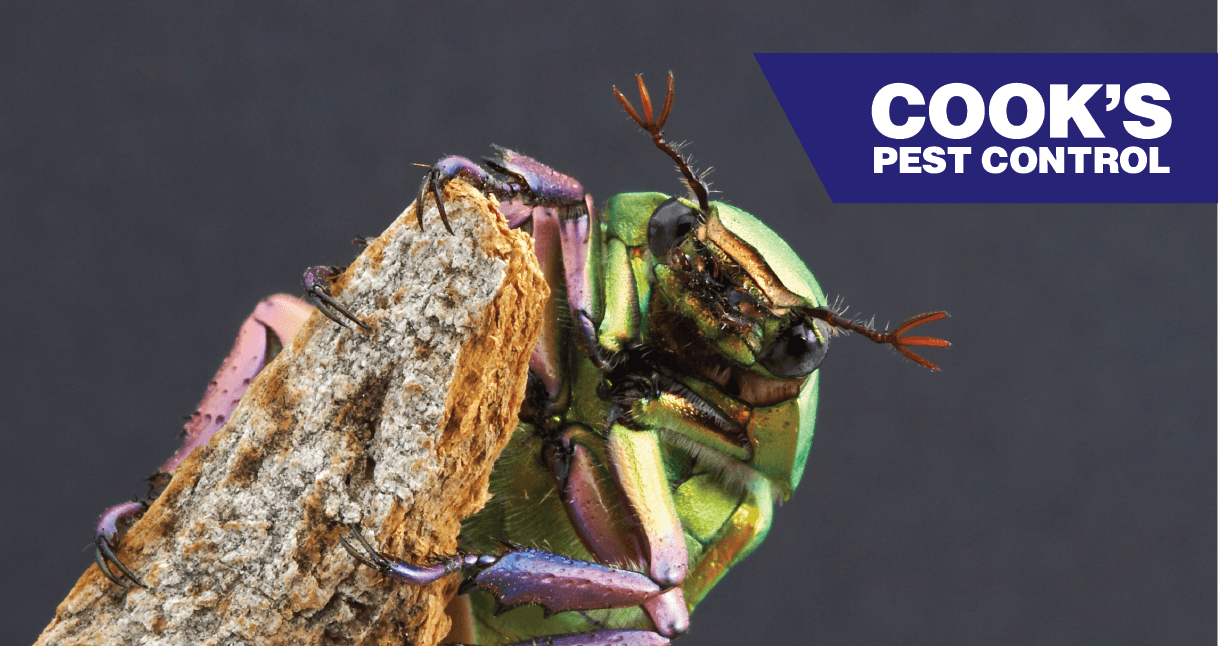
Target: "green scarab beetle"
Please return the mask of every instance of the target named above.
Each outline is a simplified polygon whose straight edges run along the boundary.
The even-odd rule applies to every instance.
[[[893,347],[923,367],[938,369],[908,348],[949,345],[940,339],[904,336],[912,327],[947,316],[942,312],[919,315],[886,334],[837,315],[797,254],[762,222],[732,205],[709,201],[706,185],[660,134],[673,100],[672,76],[658,119],[640,77],[641,114],[615,89],[626,112],[677,165],[690,189],[689,198],[650,192],[615,195],[599,211],[578,182],[514,151],[501,149],[482,166],[462,157],[443,158],[425,175],[419,198],[433,197],[447,226],[442,199],[444,182],[459,177],[497,198],[510,226],[528,231],[553,295],[530,365],[526,396],[515,432],[491,473],[489,505],[462,524],[464,553],[418,566],[377,551],[357,530],[342,542],[358,560],[406,584],[427,584],[459,570],[465,574],[460,596],[449,608],[455,624],[449,640],[482,644],[543,643],[565,646],[666,644],[688,630],[690,613],[724,574],[759,545],[769,530],[775,500],[788,498],[800,482],[811,444],[816,412],[819,368],[831,335],[848,330]],[[325,291],[326,268],[311,268],[305,278],[306,289],[330,319],[360,321]],[[99,533],[99,551],[110,542]]]

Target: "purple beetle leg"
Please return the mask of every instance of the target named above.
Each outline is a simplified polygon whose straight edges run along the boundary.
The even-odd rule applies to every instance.
[[[593,273],[597,268],[587,260],[599,257],[599,249],[592,246],[600,241],[596,233],[600,228],[591,196],[586,194],[578,181],[526,156],[495,145],[497,155],[485,159],[487,165],[498,171],[516,178],[527,190],[527,202],[556,206],[558,223],[557,237],[561,247],[567,299],[581,337],[595,343],[595,331],[576,314],[584,312],[594,319],[599,319],[600,313],[596,290],[598,281]],[[553,244],[549,237],[555,233],[538,231],[535,217],[533,234],[536,245]]]
[[[328,287],[329,280],[341,272],[337,268],[322,266],[315,266],[307,269],[302,278],[302,283],[308,296],[314,299],[318,306],[319,311],[328,318],[343,327],[350,328],[344,321],[339,318],[339,313],[365,330],[371,329],[329,294]]]
[[[582,203],[585,195],[582,185],[578,181],[547,166],[529,157],[499,146],[492,146],[496,151],[495,155],[484,158],[485,163],[495,170],[515,178],[525,188],[532,202],[550,205],[573,205]],[[516,186],[514,183],[505,186]]]
[[[654,632],[645,630],[613,629],[571,634],[540,636],[529,640],[511,643],[505,646],[665,646],[671,643],[670,640]],[[460,644],[451,644],[448,646],[465,646]]]
[[[379,552],[364,538],[358,528],[353,527],[350,532],[363,549],[359,550],[345,537],[340,538],[342,544],[358,561],[392,578],[413,585],[429,584],[455,572],[469,572],[459,591],[461,595],[473,589],[487,590],[496,598],[499,613],[521,604],[536,604],[542,606],[547,616],[557,612],[638,606],[664,591],[646,575],[595,563],[581,561],[539,550],[505,542],[507,551],[499,555],[467,554],[448,557],[430,566],[415,566]]]
[[[167,483],[172,473],[195,449],[207,443],[231,415],[252,380],[285,344],[289,343],[312,312],[312,307],[290,295],[278,294],[263,300],[243,323],[233,347],[208,387],[199,405],[185,425],[186,438],[182,446],[164,463],[150,480],[154,488]],[[118,585],[128,587],[107,565],[112,565],[138,585],[146,587],[117,557],[118,537],[123,527],[146,509],[147,502],[127,502],[107,509],[102,515],[96,528],[95,549],[99,568],[105,576]]]
[[[545,384],[551,403],[558,403],[565,390],[564,371],[561,367],[565,354],[562,347],[565,329],[557,313],[563,293],[558,240],[558,221],[554,207],[531,207],[531,222],[536,256],[542,272],[549,285],[552,297],[546,302],[542,328],[530,358],[529,367]]]
[[[539,261],[553,289],[555,284],[550,275],[555,264],[549,248],[557,243],[560,248],[566,276],[562,286],[568,302],[577,331],[577,342],[590,356],[597,357],[602,354],[597,346],[595,322],[601,318],[602,305],[599,293],[598,264],[588,262],[590,258],[600,258],[599,222],[592,200],[578,181],[520,153],[494,145],[496,153],[483,159],[494,175],[465,157],[448,157],[441,160],[429,171],[420,189],[420,205],[425,192],[430,191],[436,200],[442,218],[446,218],[441,198],[443,184],[453,177],[461,177],[496,195],[501,200],[500,208],[512,229],[531,224]],[[549,365],[546,357],[534,356],[539,365],[533,367],[544,376]],[[556,379],[545,379],[553,397],[557,397],[559,389]],[[557,215],[557,232],[542,220]]]
[[[567,332],[565,319],[557,316],[556,309],[568,306],[572,312],[600,312],[596,296],[597,279],[587,261],[587,257],[599,255],[599,250],[590,246],[599,239],[589,235],[589,229],[595,221],[595,211],[591,209],[591,197],[581,197],[575,205],[545,206],[530,206],[522,199],[518,197],[504,199],[499,206],[512,228],[526,227],[533,238],[536,257],[554,296],[546,305],[546,314],[537,346],[530,359],[530,369],[545,382],[552,401],[561,405],[565,383],[560,365],[565,352],[561,344]],[[595,345],[595,327],[585,318],[571,316],[577,330],[577,341],[582,347]],[[538,168],[544,168],[552,176],[565,177],[534,162]],[[580,268],[563,271],[562,267],[570,267],[572,263],[580,263]]]
[[[645,536],[637,536],[625,522],[620,511],[619,494],[598,469],[597,464],[608,464],[608,457],[600,453],[591,430],[573,425],[560,436],[558,444],[553,445],[546,451],[546,461],[558,484],[558,490],[571,523],[585,546],[602,562],[633,568],[647,562],[641,543]],[[659,634],[668,637],[680,635],[689,630],[689,612],[680,587],[676,586],[643,602],[643,606]]]
[[[429,170],[419,189],[418,204],[422,205],[424,196],[429,193],[434,197],[443,224],[451,232],[442,198],[443,188],[450,179],[460,177],[486,191],[492,192],[503,202],[515,202],[516,206],[540,204],[550,206],[578,204],[584,200],[583,189],[579,182],[528,157],[495,145],[496,154],[483,159],[493,172],[489,173],[475,162],[461,156],[452,156],[441,159]],[[502,210],[513,228],[528,214],[511,205]],[[422,209],[416,213],[422,229]],[[519,200],[521,196],[528,198],[523,201]]]
[[[138,502],[128,502],[107,509],[102,515],[97,526],[95,542],[95,558],[101,573],[121,588],[131,587],[115,575],[107,565],[112,564],[123,574],[139,587],[148,587],[116,556],[114,543],[122,525],[129,521],[145,510],[145,505]]]
[[[448,558],[429,566],[416,566],[391,558],[375,549],[360,532],[358,527],[350,527],[350,534],[356,538],[363,550],[357,550],[346,537],[340,535],[339,540],[347,551],[360,562],[396,580],[412,585],[424,585],[432,583],[454,572],[479,565],[480,558],[485,558],[487,566],[494,561],[494,557],[485,557],[460,555]]]
[[[500,199],[500,212],[504,215],[509,227],[513,229],[525,227],[527,232],[533,235],[532,219],[534,214],[534,208],[542,208],[526,205],[522,199],[518,198]]]
[[[185,426],[186,439],[182,447],[160,467],[159,472],[170,474],[198,447],[206,444],[232,414],[250,383],[283,346],[288,344],[313,311],[311,306],[290,295],[278,294],[263,300],[242,325],[233,347],[208,387],[201,402]]]
[[[670,637],[681,635],[688,631],[690,622],[689,612],[683,594],[682,587],[673,587],[658,596],[644,602],[643,607],[651,619],[659,634]]]
[[[647,537],[636,535],[624,521],[620,512],[619,494],[598,471],[597,464],[607,464],[609,458],[601,452],[591,431],[576,425],[564,430],[559,442],[548,449],[545,455],[548,465],[556,480],[567,513],[585,546],[600,561],[633,568],[647,562],[641,542]],[[668,638],[687,632],[689,625],[688,610],[680,587],[673,587],[641,604],[650,617],[658,633]]]
[[[558,442],[548,447],[545,456],[547,464],[556,481],[566,512],[586,548],[601,562],[631,569],[641,568],[646,561],[642,544],[632,531],[628,520],[620,511],[619,494],[597,466],[607,464],[602,442],[589,430],[579,425],[573,425],[563,430]]]
[[[466,579],[458,593],[465,593],[476,588],[490,592],[497,601],[496,615],[523,603],[541,605],[545,615],[549,616],[559,612],[634,607],[661,593],[662,589],[646,575],[631,571],[579,560],[517,545],[510,545],[510,550],[496,557],[490,566],[479,565],[480,571]]]
[[[593,321],[602,319],[602,298],[598,291],[601,282],[599,274],[601,263],[588,260],[601,258],[598,216],[590,196],[585,196],[581,208],[569,208],[560,220],[560,236],[568,299],[572,321],[576,327],[576,337],[582,347],[589,356],[597,356],[600,352],[596,328]]]
[[[517,199],[508,201],[524,204],[530,203],[557,206],[558,225],[557,238],[561,247],[565,281],[563,285],[572,316],[570,320],[576,325],[576,340],[589,356],[598,357],[595,321],[600,320],[602,309],[601,298],[597,291],[600,281],[597,275],[600,263],[590,263],[589,258],[600,258],[599,222],[592,198],[576,180],[524,155],[496,146],[497,155],[484,159],[488,166],[497,171],[513,177],[523,185],[524,200]],[[537,246],[553,244],[551,230],[539,231],[535,215],[533,234]],[[513,203],[504,212],[515,212],[518,207]]]

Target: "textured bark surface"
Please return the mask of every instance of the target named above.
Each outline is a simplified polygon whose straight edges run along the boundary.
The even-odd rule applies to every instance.
[[[167,489],[123,538],[120,556],[151,588],[123,591],[90,567],[60,606],[37,644],[435,644],[449,629],[443,609],[459,580],[454,576],[420,589],[398,584],[359,564],[338,543],[345,524],[362,522],[365,534],[387,552],[417,561],[454,552],[460,521],[484,505],[490,468],[514,428],[547,289],[536,266],[530,237],[508,229],[494,202],[457,180],[446,190],[446,208],[456,235],[447,234],[429,197],[425,231],[419,232],[413,205],[334,283],[333,293],[373,329],[368,333],[343,329],[315,313],[297,336],[255,380],[227,426],[179,467]]]

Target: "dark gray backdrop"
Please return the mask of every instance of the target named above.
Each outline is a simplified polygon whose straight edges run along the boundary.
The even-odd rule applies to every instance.
[[[794,499],[780,508],[769,542],[724,581],[697,612],[686,644],[1213,644],[1215,640],[1215,207],[1149,205],[833,205],[829,200],[751,55],[754,51],[1215,51],[1214,2],[1020,2],[1013,6],[844,0],[810,7],[617,4],[596,10],[464,4],[406,10],[375,4],[340,12],[312,2],[291,10],[229,3],[186,10],[145,5],[99,8],[83,2],[0,6],[0,245],[4,349],[0,393],[3,563],[0,642],[30,643],[89,561],[92,524],[102,508],[144,491],[142,481],[176,446],[175,436],[253,305],[266,294],[297,290],[305,266],[353,258],[352,235],[377,233],[410,202],[424,164],[450,153],[480,156],[491,142],[512,146],[580,179],[599,199],[626,190],[680,190],[675,173],[620,111],[609,90],[644,71],[657,89],[669,68],[677,74],[677,100],[667,133],[716,170],[711,178],[723,197],[760,216],[792,243],[828,291],[882,322],[944,308],[954,317],[933,327],[956,346],[927,353],[945,369],[935,376],[857,337],[835,342],[823,369],[822,407],[809,468]]]

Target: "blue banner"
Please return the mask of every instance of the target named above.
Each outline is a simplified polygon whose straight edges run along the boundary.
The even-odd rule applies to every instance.
[[[1218,54],[755,54],[762,69],[833,202],[846,203],[1153,203],[1218,202]]]

